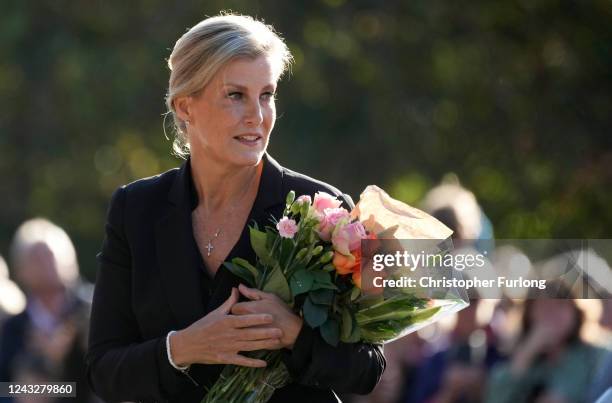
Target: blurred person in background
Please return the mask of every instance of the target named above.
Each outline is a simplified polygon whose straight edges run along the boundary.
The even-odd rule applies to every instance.
[[[541,295],[538,299],[529,299],[525,301],[520,335],[508,363],[497,366],[492,372],[487,387],[486,402],[491,403],[527,402],[550,403],[586,402],[589,385],[597,366],[599,349],[581,340],[580,334],[584,319],[583,313],[573,299],[554,299]],[[553,285],[549,284],[549,288],[554,289]],[[564,288],[558,287],[561,293]]]
[[[608,390],[612,389],[612,298],[609,297],[601,300],[602,304],[602,311],[599,324],[609,332],[608,349],[605,353],[598,368],[594,379],[590,387],[589,396],[590,396],[589,401],[594,402]]]
[[[89,308],[89,303],[81,298],[78,291],[80,282],[75,248],[66,232],[61,228],[44,218],[36,218],[24,222],[17,230],[11,245],[12,270],[15,279],[26,295],[26,307],[24,311],[7,319],[2,327],[0,345],[0,380],[15,382],[55,381],[76,382],[77,397],[69,400],[73,402],[92,402],[92,396],[85,379],[85,368],[84,359]],[[2,402],[13,401],[8,398],[2,398]]]
[[[481,402],[488,373],[492,366],[504,359],[497,345],[497,338],[490,326],[481,324],[477,315],[481,300],[471,300],[470,305],[457,313],[457,318],[447,346],[429,357],[414,371],[415,378],[409,381],[412,387],[407,388],[403,403]]]
[[[0,256],[0,324],[3,323],[6,318],[22,312],[25,307],[25,297],[23,293],[19,288],[9,277],[9,271],[6,262],[2,256]]]
[[[471,247],[482,253],[489,251],[493,246],[493,226],[476,199],[474,193],[463,187],[455,174],[449,173],[444,176],[440,184],[428,191],[420,205],[422,209],[435,217],[454,231],[453,240],[455,248],[462,247]]]
[[[429,345],[415,333],[385,346],[387,361],[387,367],[379,384],[370,395],[361,397],[352,397],[350,401],[355,403],[422,402],[476,402],[482,399],[484,381],[488,369],[502,357],[497,348],[495,334],[489,326],[482,326],[477,319],[479,300],[473,300],[470,306],[458,312],[456,324],[448,337],[448,341],[442,341],[442,347]],[[483,223],[484,214],[479,206],[473,193],[462,187],[454,175],[447,175],[440,185],[430,190],[426,195],[421,206],[426,211],[451,229],[454,248],[453,253],[478,254],[475,240],[479,237],[492,237],[493,231],[488,219]]]
[[[419,403],[426,402],[478,402],[482,400],[483,389],[489,369],[503,357],[497,347],[497,338],[491,327],[479,323],[477,314],[480,303],[476,290],[471,296],[470,306],[458,312],[455,326],[451,332],[447,346],[428,357],[414,373],[417,377],[411,383],[413,387],[407,389],[403,402]],[[481,252],[477,248],[476,242],[481,236],[492,237],[493,229],[478,203],[473,193],[461,186],[456,177],[447,175],[442,184],[427,192],[422,204],[423,208],[453,231],[452,237],[454,248],[450,253],[473,254]],[[468,275],[467,269],[463,274]]]

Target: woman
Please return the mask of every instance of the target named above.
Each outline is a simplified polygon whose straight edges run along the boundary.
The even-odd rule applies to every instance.
[[[270,217],[281,218],[286,194],[292,189],[299,195],[323,191],[340,197],[347,207],[352,207],[351,199],[331,186],[282,167],[265,152],[275,120],[275,94],[277,82],[289,64],[291,56],[286,46],[270,27],[246,16],[224,15],[203,20],[177,41],[169,60],[170,74],[167,105],[177,127],[174,150],[189,157],[180,168],[121,187],[113,195],[107,218],[106,237],[98,258],[100,264],[93,304],[88,359],[88,376],[93,389],[105,400],[199,402],[207,388],[215,382],[225,364],[261,367],[265,362],[249,358],[243,352],[265,349],[280,349],[294,382],[275,392],[272,402],[337,402],[334,392],[368,393],[374,388],[385,366],[381,346],[362,344],[341,344],[334,349],[323,341],[318,331],[310,328],[277,297],[245,286],[223,266],[223,262],[239,256],[254,262],[255,256],[248,238],[248,224],[255,220],[260,226],[270,225]]]
[[[597,348],[582,341],[580,335],[583,322],[583,314],[573,299],[552,299],[546,296],[541,296],[537,299],[530,299],[525,302],[521,334],[509,362],[494,369],[490,377],[486,401],[490,403],[517,402],[557,403],[586,402],[589,383],[593,376],[600,353]],[[561,285],[555,287],[556,281],[547,286],[553,290],[559,290],[557,295],[569,295],[568,289]]]

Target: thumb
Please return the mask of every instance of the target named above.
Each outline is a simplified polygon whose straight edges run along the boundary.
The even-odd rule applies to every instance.
[[[238,302],[239,296],[238,290],[234,287],[232,287],[231,293],[227,300],[220,306],[216,309],[221,313],[224,314],[228,314],[231,310],[232,306]]]

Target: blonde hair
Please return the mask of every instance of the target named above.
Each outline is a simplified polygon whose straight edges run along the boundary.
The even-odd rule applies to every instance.
[[[5,261],[0,254],[0,321],[4,314],[15,315],[21,312],[26,307],[26,299],[24,294],[14,282],[9,279],[9,272]]]
[[[15,234],[11,246],[11,260],[16,271],[22,270],[24,262],[35,246],[42,244],[46,245],[53,254],[55,258],[59,277],[65,285],[73,285],[77,282],[79,275],[79,271],[76,253],[74,246],[68,235],[64,230],[47,219],[41,218],[35,218],[24,222],[20,225]]]
[[[190,29],[176,42],[167,64],[171,70],[166,98],[167,113],[173,115],[175,135],[173,150],[179,157],[186,157],[189,153],[189,146],[186,135],[186,125],[176,114],[174,102],[177,97],[197,94],[225,64],[237,58],[244,57],[253,59],[263,55],[271,57],[275,65],[278,80],[288,68],[292,61],[291,53],[281,37],[276,33],[273,27],[248,16],[224,13],[218,16],[206,18]]]
[[[431,214],[438,210],[445,208],[450,208],[453,212],[459,225],[458,232],[458,236],[463,239],[469,240],[473,240],[477,239],[481,231],[481,219],[482,211],[478,203],[474,194],[460,185],[458,178],[452,174],[446,176],[442,183],[429,191],[420,205],[423,209]]]

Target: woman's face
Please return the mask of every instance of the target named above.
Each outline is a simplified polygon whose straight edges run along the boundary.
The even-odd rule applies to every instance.
[[[58,267],[58,263],[55,255],[46,243],[37,243],[28,249],[19,270],[19,276],[21,280],[31,293],[38,296],[53,294],[63,290],[64,286],[60,277]]]
[[[570,300],[556,299],[537,299],[533,301],[531,316],[531,321],[535,326],[540,325],[547,325],[556,329],[560,339],[564,338],[570,334],[574,327],[577,319],[573,304]]]
[[[274,66],[268,57],[262,56],[255,59],[240,58],[230,62],[220,70],[200,93],[187,99],[187,108],[189,124],[187,130],[192,158],[197,159],[206,158],[218,163],[239,166],[250,166],[258,164],[267,148],[269,137],[275,123],[276,113],[274,96],[277,82]]]

